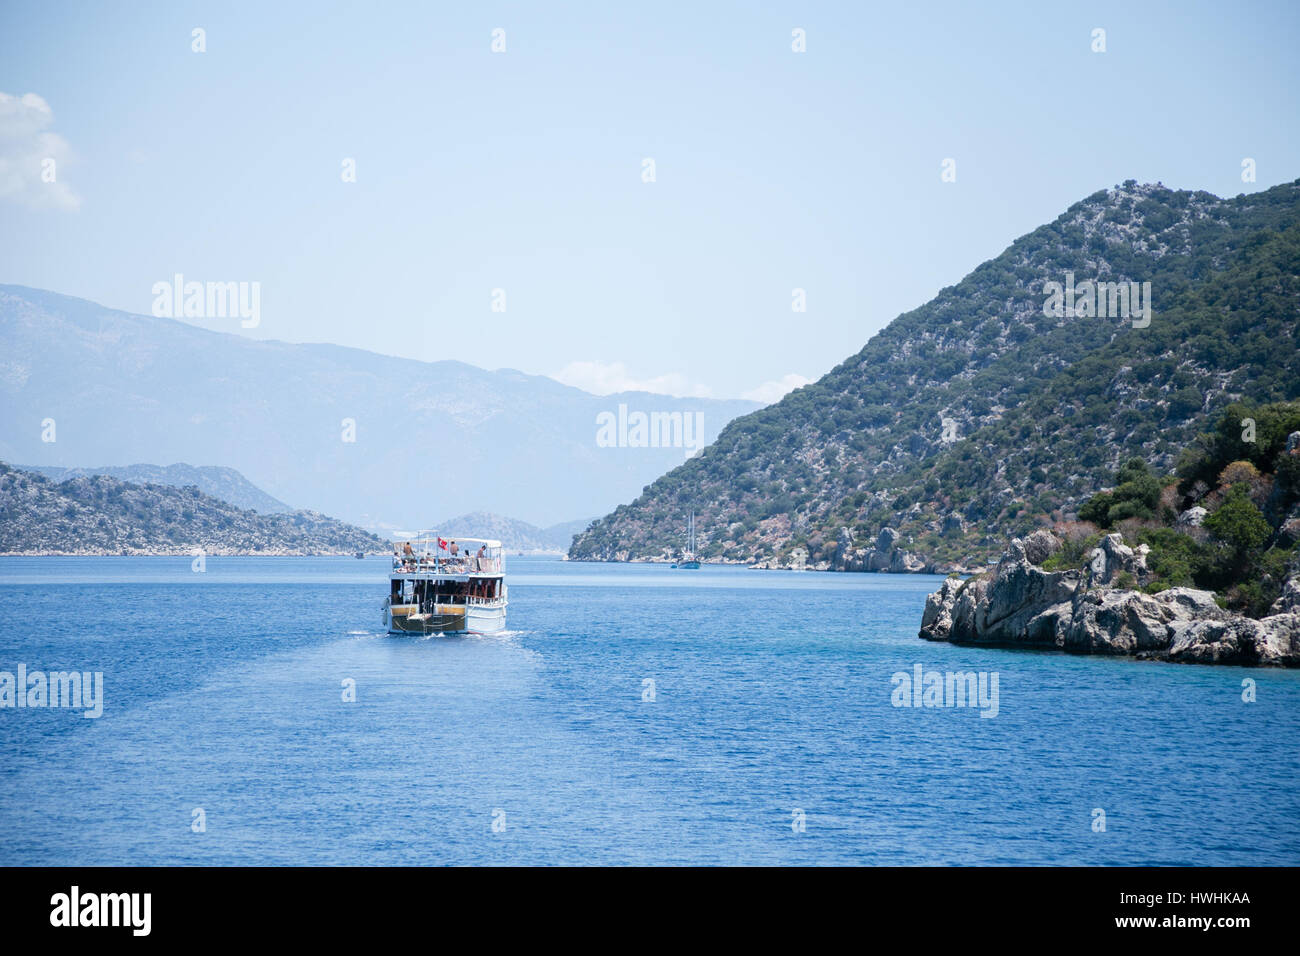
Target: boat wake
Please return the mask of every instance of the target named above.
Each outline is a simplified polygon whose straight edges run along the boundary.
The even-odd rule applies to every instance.
[[[532,633],[527,631],[502,630],[491,632],[472,632],[436,633],[417,635],[404,635],[427,641],[432,640],[503,641],[508,641]]]

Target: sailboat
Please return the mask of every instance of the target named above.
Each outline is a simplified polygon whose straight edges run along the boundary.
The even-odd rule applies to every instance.
[[[689,518],[688,528],[689,548],[684,554],[682,560],[672,564],[671,567],[677,569],[700,569],[700,563],[695,554],[695,518],[693,510]]]

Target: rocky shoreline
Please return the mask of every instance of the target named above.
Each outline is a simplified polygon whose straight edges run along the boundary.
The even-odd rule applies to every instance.
[[[928,574],[975,574],[986,569],[982,567],[970,567],[960,562],[936,562],[898,546],[902,535],[892,527],[886,527],[865,547],[855,546],[853,533],[847,528],[841,528],[833,558],[828,561],[811,561],[806,549],[794,548],[787,559],[772,557],[756,561],[715,557],[708,558],[704,563],[728,566],[746,566],[753,570],[782,570],[863,573]],[[618,563],[668,564],[677,561],[677,557],[666,553],[647,557],[633,557],[627,552],[619,552],[607,559],[565,557],[570,561],[592,561],[609,560]]]
[[[788,560],[773,558],[750,564],[751,568],[763,570],[804,570],[857,573],[930,574],[978,574],[987,568],[969,565],[974,560],[939,562],[900,546],[901,533],[887,525],[865,546],[857,546],[852,530],[841,527],[832,557],[827,561],[811,562],[805,549],[797,548],[792,551]]]
[[[834,552],[830,561],[810,562],[807,550],[803,548],[793,549],[788,560],[770,559],[751,565],[758,569],[805,570],[857,572],[908,573],[935,573],[936,569],[930,562],[900,547],[901,534],[891,527],[884,527],[872,542],[864,547],[856,547],[853,533],[847,528],[841,527]]]
[[[926,640],[989,646],[1053,649],[1082,654],[1128,655],[1139,659],[1194,663],[1300,667],[1300,577],[1292,575],[1268,615],[1256,620],[1221,608],[1210,591],[1177,586],[1154,594],[1114,585],[1121,574],[1140,580],[1145,571],[1146,547],[1128,548],[1120,534],[1110,534],[1089,555],[1087,570],[1046,571],[1040,565],[1063,546],[1050,531],[1041,530],[1013,542],[991,573],[963,580],[952,577],[927,598],[919,636]]]

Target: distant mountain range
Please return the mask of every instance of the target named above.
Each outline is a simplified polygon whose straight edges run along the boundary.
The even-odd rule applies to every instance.
[[[389,553],[390,543],[373,534],[315,512],[301,511],[265,515],[235,507],[191,487],[178,489],[169,485],[128,482],[105,475],[76,475],[59,483],[33,472],[18,470],[0,462],[0,554],[191,554],[197,549],[208,555],[239,554],[348,554],[359,551]]]
[[[180,488],[192,485],[204,493],[241,509],[256,511],[263,514],[285,513],[295,509],[259,489],[235,469],[217,466],[193,466],[181,463],[165,466],[142,464],[88,468],[66,468],[62,467],[17,465],[19,469],[36,472],[56,482],[79,476],[104,475],[135,484],[158,484]]]
[[[752,401],[673,398],[644,392],[595,396],[545,377],[509,370],[487,371],[458,362],[420,362],[331,345],[291,344],[205,330],[179,321],[112,310],[82,299],[18,286],[0,286],[0,456],[40,467],[83,467],[92,462],[202,461],[236,469],[275,499],[321,510],[371,528],[428,527],[435,515],[482,511],[519,516],[540,526],[611,508],[686,458],[685,438],[700,446],[712,440],[729,420],[760,406]],[[653,413],[701,424],[701,435],[637,429],[637,413]]]
[[[565,522],[543,529],[521,521],[490,513],[474,512],[445,520],[435,526],[440,534],[447,537],[474,537],[500,540],[508,551],[537,551],[565,553],[572,543],[573,537],[587,527],[591,519]]]
[[[1121,462],[1136,456],[1166,475],[1183,447],[1232,401],[1270,402],[1300,397],[1300,181],[1229,199],[1130,181],[1080,201],[920,307],[897,318],[824,378],[728,425],[717,442],[581,533],[569,553],[575,559],[662,559],[681,551],[684,516],[694,509],[705,559],[819,568],[912,571],[944,566],[980,567],[1000,553],[1008,537],[1074,516],[1082,502],[1109,483]]]

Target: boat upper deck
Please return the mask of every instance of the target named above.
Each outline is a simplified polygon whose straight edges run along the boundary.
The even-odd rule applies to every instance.
[[[430,531],[420,531],[409,540],[397,543],[392,559],[392,575],[482,576],[503,576],[505,572],[505,553],[500,542],[492,539],[466,538],[449,538]]]

